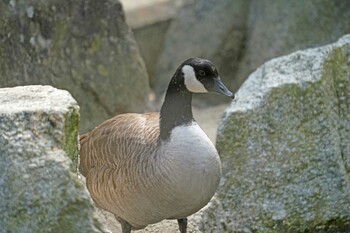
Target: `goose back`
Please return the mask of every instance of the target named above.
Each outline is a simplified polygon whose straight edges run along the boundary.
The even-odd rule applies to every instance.
[[[106,121],[87,134],[82,135],[80,139],[81,148],[80,151],[80,172],[86,177],[86,185],[90,193],[92,198],[98,206],[116,215],[118,219],[128,220],[134,229],[140,229],[151,223],[159,221],[162,215],[162,211],[151,213],[145,210],[151,209],[156,203],[147,201],[152,199],[152,195],[156,193],[158,188],[161,188],[159,180],[164,178],[167,173],[163,168],[168,166],[162,166],[157,158],[157,145],[159,145],[159,113],[131,114],[126,114],[118,115]]]
[[[92,168],[103,165],[118,169],[124,167],[134,168],[133,163],[146,162],[150,159],[144,156],[151,154],[157,146],[159,134],[159,113],[150,113],[140,114],[131,113],[127,114],[121,114],[107,120],[90,132],[80,136],[80,163],[79,170],[85,177]]]

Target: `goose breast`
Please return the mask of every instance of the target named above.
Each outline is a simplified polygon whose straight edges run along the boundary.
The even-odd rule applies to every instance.
[[[171,175],[167,182],[169,186],[169,202],[172,206],[171,208],[173,212],[169,218],[180,219],[188,216],[196,212],[208,203],[214,194],[218,186],[221,175],[221,164],[219,156],[216,149],[213,144],[196,122],[191,123],[193,124],[175,127],[172,131],[169,141],[163,142],[159,152],[164,154],[163,158],[166,161],[164,167],[167,167],[168,171]]]

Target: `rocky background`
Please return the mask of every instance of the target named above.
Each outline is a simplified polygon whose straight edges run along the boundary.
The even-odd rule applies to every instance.
[[[118,1],[108,0],[84,0],[70,1],[52,0],[44,1],[10,0],[12,1],[0,1],[0,87],[8,87],[20,85],[45,84],[68,90],[79,103],[81,116],[81,131],[85,132],[112,115],[124,112],[143,112],[145,108],[145,102],[149,89],[147,72],[133,36],[125,21],[121,5]]]
[[[222,181],[216,196],[208,206],[190,218],[190,232],[350,232],[350,185],[349,177],[350,146],[350,36],[344,36],[350,32],[350,2],[345,0],[274,1],[242,0],[186,0],[161,23],[153,22],[142,29],[142,19],[148,14],[140,14],[137,26],[127,25],[121,3],[117,0],[37,1],[9,0],[0,2],[0,88],[0,141],[0,232],[120,232],[120,226],[110,214],[93,208],[87,192],[76,173],[78,159],[77,132],[86,132],[105,119],[119,113],[159,109],[163,92],[174,71],[185,58],[197,56],[208,58],[216,64],[223,79],[233,90],[237,90],[237,97],[228,107],[222,98],[196,96],[195,102],[195,116],[216,145],[223,161],[224,172]],[[178,233],[176,221],[163,221],[138,232]],[[159,1],[163,8],[167,1]],[[216,127],[220,120],[220,124],[216,136]],[[56,88],[68,90],[71,94]],[[24,87],[13,86],[36,85]]]

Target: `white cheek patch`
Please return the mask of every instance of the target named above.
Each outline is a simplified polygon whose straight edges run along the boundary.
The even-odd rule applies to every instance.
[[[183,65],[182,71],[184,75],[184,82],[187,89],[192,92],[197,93],[201,93],[208,92],[201,82],[197,80],[193,67],[189,65],[185,65],[184,67]]]

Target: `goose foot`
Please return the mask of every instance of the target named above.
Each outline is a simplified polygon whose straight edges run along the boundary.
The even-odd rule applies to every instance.
[[[187,231],[187,218],[184,218],[176,220],[178,221],[178,222],[180,233],[186,233]]]
[[[121,224],[122,232],[123,233],[131,233],[131,225],[127,222],[123,220],[119,220],[120,224]]]

